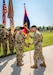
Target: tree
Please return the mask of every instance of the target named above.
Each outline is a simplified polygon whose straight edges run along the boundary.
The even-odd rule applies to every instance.
[[[49,27],[46,27],[46,30],[49,30]]]
[[[37,28],[41,31],[42,31],[42,27],[40,26]]]
[[[46,27],[44,26],[42,28],[44,32],[46,29]]]

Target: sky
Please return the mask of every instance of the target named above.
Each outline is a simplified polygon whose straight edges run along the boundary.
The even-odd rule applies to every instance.
[[[11,0],[13,1],[14,15],[14,23],[15,27],[18,26],[23,26],[24,10],[24,3],[26,3],[26,8],[28,16],[30,20],[30,25],[33,26],[31,25],[42,26],[48,26],[53,24],[53,0]],[[0,24],[2,24],[2,12],[3,0],[0,0]],[[6,14],[6,26],[7,28],[10,27],[10,23],[8,18]],[[9,0],[5,0],[7,8],[8,10],[8,6]]]

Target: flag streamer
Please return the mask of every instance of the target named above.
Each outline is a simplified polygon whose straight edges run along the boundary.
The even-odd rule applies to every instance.
[[[30,21],[28,17],[28,15],[26,9],[25,2],[24,4],[24,19],[23,23],[24,27],[24,33],[27,34],[27,39],[29,43],[29,37],[30,25]]]
[[[8,17],[10,20],[10,25],[12,36],[14,33],[14,18],[13,20],[14,14],[13,5],[12,0],[9,0],[8,12]]]

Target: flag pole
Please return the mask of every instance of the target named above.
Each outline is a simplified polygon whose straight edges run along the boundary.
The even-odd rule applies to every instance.
[[[24,25],[25,28],[30,32],[29,28],[27,26],[27,21]],[[29,53],[30,63],[31,65],[31,54],[30,49],[29,47]],[[29,33],[27,33],[27,37],[28,43],[29,45]],[[26,4],[24,2],[24,8],[26,8]],[[26,26],[25,27],[25,25],[26,25]]]

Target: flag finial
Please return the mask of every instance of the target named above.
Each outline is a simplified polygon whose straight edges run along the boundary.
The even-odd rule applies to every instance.
[[[24,3],[24,8],[26,4],[27,3]]]

